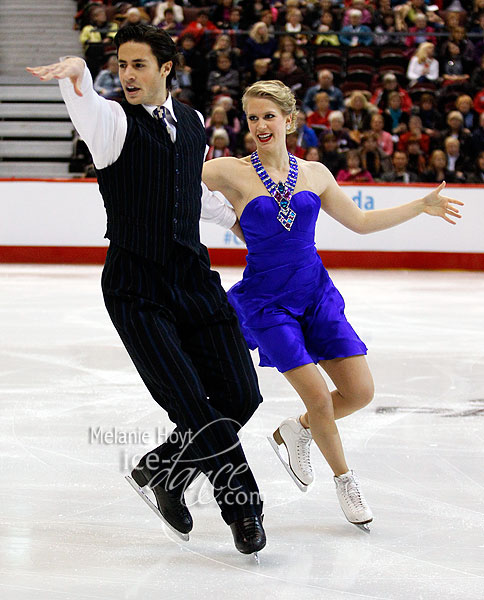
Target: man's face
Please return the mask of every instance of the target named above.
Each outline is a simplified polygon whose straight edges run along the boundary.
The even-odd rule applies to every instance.
[[[297,114],[296,118],[297,128],[303,127],[306,123],[306,116],[304,112],[303,111],[299,111]]]
[[[397,80],[392,78],[385,78],[383,82],[383,84],[386,90],[392,91],[396,89],[397,85]]]
[[[407,163],[407,158],[405,154],[401,152],[395,152],[394,156],[393,157],[393,161],[394,167],[396,171],[402,171],[406,169]]]
[[[237,10],[233,10],[230,14],[230,22],[235,23],[239,23],[240,21],[240,12]]]
[[[186,36],[182,38],[182,45],[183,49],[188,50],[190,50],[194,48],[195,44],[194,39],[190,37]]]
[[[172,62],[168,62],[159,67],[157,60],[148,44],[130,41],[121,45],[118,51],[119,75],[126,98],[129,103],[135,105],[141,104],[158,105],[162,104],[166,98],[166,78],[172,68]]]
[[[101,26],[105,24],[107,19],[106,18],[106,14],[103,8],[98,8],[92,11],[92,20],[96,26]]]
[[[111,56],[108,61],[107,66],[110,72],[114,74],[118,74],[118,62],[116,57],[115,56]]]
[[[457,156],[459,153],[459,144],[458,140],[454,139],[449,139],[445,144],[445,148],[448,155],[451,156]]]
[[[227,57],[223,56],[219,56],[217,60],[217,65],[220,70],[225,72],[229,70],[231,66],[231,62]]]
[[[350,14],[349,19],[351,26],[355,27],[359,26],[361,22],[361,18],[359,14],[353,14]]]
[[[324,71],[322,71],[319,76],[318,78],[319,84],[322,89],[327,89],[331,87],[333,79],[331,73]]]

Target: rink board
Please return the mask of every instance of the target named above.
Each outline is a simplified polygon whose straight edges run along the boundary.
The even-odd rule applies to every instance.
[[[0,263],[47,263],[100,264],[104,261],[108,242],[104,237],[106,218],[102,200],[96,182],[92,180],[0,180],[0,209],[3,216],[0,223]],[[463,217],[454,227],[439,219],[423,215],[392,229],[363,236],[350,231],[322,212],[318,221],[316,231],[316,245],[327,267],[378,268],[457,269],[484,270],[483,199],[484,186],[448,186],[446,193],[464,202]],[[404,186],[391,184],[368,185],[344,185],[345,191],[362,210],[389,208],[420,197],[433,186],[421,185]],[[246,253],[245,246],[230,232],[210,223],[201,223],[201,240],[209,249],[213,265],[225,266],[244,266]]]

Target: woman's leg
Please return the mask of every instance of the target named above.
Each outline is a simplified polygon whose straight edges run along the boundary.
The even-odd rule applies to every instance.
[[[294,388],[305,404],[307,411],[307,423],[311,430],[312,436],[336,476],[349,472],[345,459],[343,448],[337,427],[335,423],[335,414],[333,406],[333,400],[322,374],[314,364],[307,364],[284,372],[285,376]]]
[[[335,420],[345,417],[362,408],[370,403],[373,397],[374,389],[373,379],[364,355],[360,355],[344,358],[338,358],[324,361],[320,361],[320,365],[325,371],[337,388],[331,392]],[[309,422],[308,413],[301,416],[301,422],[305,428],[309,427]]]

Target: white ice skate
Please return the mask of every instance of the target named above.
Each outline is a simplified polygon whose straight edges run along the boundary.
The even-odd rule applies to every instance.
[[[336,485],[337,496],[341,507],[348,521],[368,533],[370,532],[369,524],[373,519],[373,515],[359,487],[359,482],[355,473],[351,470],[344,474],[339,476],[334,476],[334,480]]]
[[[305,492],[314,479],[310,459],[310,444],[312,440],[312,436],[310,430],[303,427],[299,418],[291,417],[282,422],[271,438],[267,438],[269,442],[289,474],[300,490]],[[284,443],[288,454],[289,461],[287,462],[280,453],[279,448]]]

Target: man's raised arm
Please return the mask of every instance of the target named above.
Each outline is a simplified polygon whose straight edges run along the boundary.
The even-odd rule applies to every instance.
[[[70,117],[76,129],[89,148],[96,168],[101,169],[108,166],[116,161],[120,154],[126,137],[127,127],[126,115],[120,105],[116,102],[107,100],[98,95],[93,88],[92,78],[84,60],[78,57],[67,57],[56,63],[26,69],[33,75],[44,81],[55,79],[59,80],[60,89]]]

